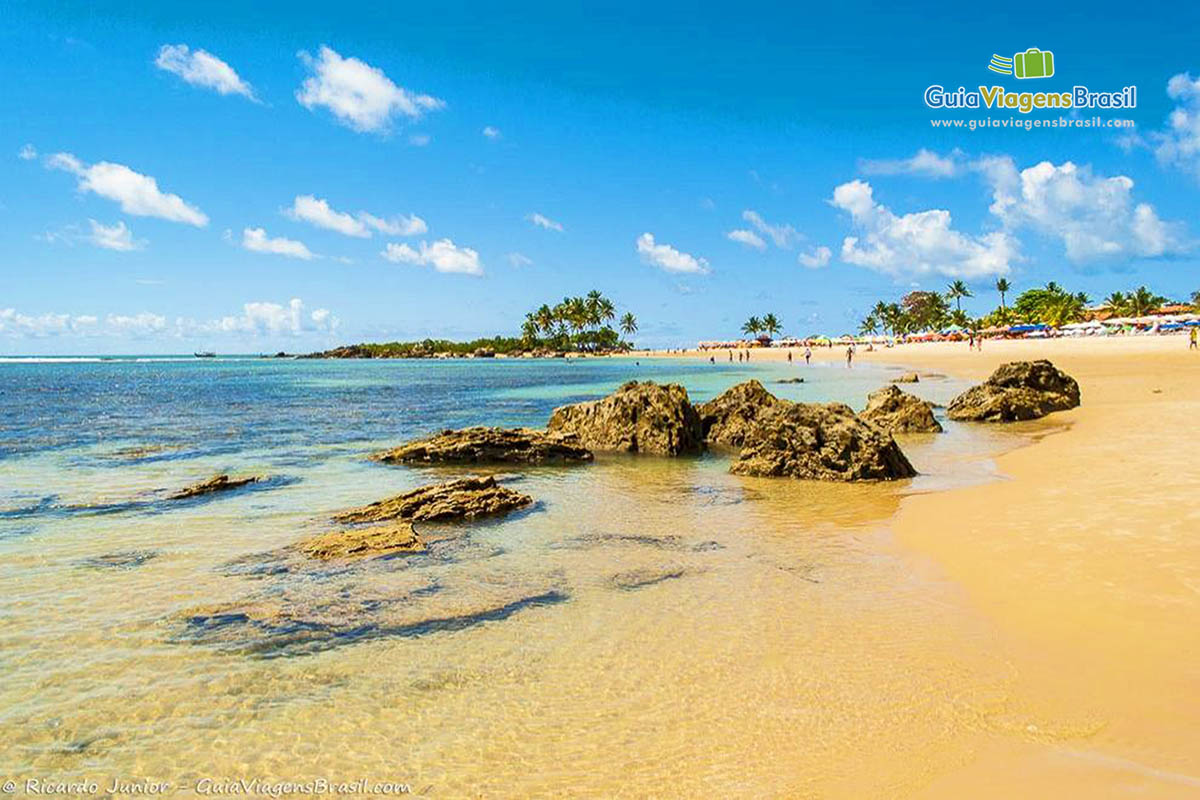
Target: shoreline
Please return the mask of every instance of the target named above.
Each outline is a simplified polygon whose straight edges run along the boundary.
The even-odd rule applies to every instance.
[[[983,352],[970,351],[964,343],[921,343],[856,353],[855,362],[982,380],[1003,361],[1047,358],[1080,382],[1084,402],[1079,408],[1049,416],[1060,428],[993,459],[1004,480],[905,497],[891,526],[897,547],[926,562],[960,588],[975,611],[1000,634],[1022,697],[1037,698],[1038,713],[1023,716],[1028,704],[1009,698],[983,714],[981,743],[969,763],[933,779],[917,797],[1112,796],[1177,797],[1181,791],[1200,791],[1200,762],[1193,742],[1200,709],[1195,689],[1200,683],[1200,570],[1186,532],[1200,517],[1200,473],[1187,432],[1200,412],[1200,353],[1189,353],[1183,337],[985,341]],[[844,360],[844,348],[813,348],[814,362]],[[754,361],[785,361],[787,349],[755,350]],[[711,351],[649,355],[708,359]]]

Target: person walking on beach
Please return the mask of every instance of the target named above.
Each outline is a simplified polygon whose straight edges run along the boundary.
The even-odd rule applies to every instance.
[[[733,362],[733,357],[732,350],[731,350],[729,351],[728,352],[728,358],[729,362]]]
[[[1194,325],[1191,329],[1190,334],[1189,350],[1200,349],[1200,343],[1198,343],[1198,330]]]
[[[852,344],[847,347],[846,352],[846,359],[847,367],[850,368],[852,367],[852,361],[854,354],[854,347]]]
[[[811,349],[806,345],[804,352],[804,354],[806,365],[810,365],[812,353]]]
[[[793,359],[792,353],[790,349],[788,349],[787,354],[787,359],[788,363],[792,363]]]

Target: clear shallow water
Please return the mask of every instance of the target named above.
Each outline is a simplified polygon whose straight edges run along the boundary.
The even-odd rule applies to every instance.
[[[924,475],[912,483],[844,487],[728,476],[724,458],[601,457],[593,466],[523,470],[512,484],[538,500],[533,510],[502,520],[428,530],[435,543],[426,554],[329,568],[278,556],[280,549],[324,528],[331,513],[460,472],[387,467],[364,460],[366,452],[441,428],[477,424],[542,426],[555,405],[601,396],[630,378],[678,381],[699,402],[750,376],[788,399],[844,401],[858,408],[891,373],[877,369],[650,360],[375,362],[187,360],[0,364],[0,736],[0,773],[156,778],[185,786],[202,776],[404,780],[434,796],[693,795],[705,790],[740,796],[826,792],[834,787],[917,785],[936,757],[953,758],[964,734],[1007,724],[1005,665],[965,654],[963,644],[988,637],[935,574],[892,549],[885,530],[904,493],[992,478],[986,454],[1014,445],[1011,437],[964,427],[901,442]],[[162,494],[218,472],[271,474],[267,485],[202,502],[165,504]],[[932,379],[915,390],[942,403],[962,386]],[[887,755],[863,772],[860,747],[883,746]],[[772,381],[798,373],[807,383],[779,386]]]

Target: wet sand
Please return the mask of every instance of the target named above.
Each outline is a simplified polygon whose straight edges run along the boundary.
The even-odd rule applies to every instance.
[[[978,379],[1009,359],[1048,358],[1079,381],[1084,399],[1081,408],[1052,416],[1042,438],[995,460],[1003,481],[904,498],[892,527],[898,543],[962,590],[969,609],[1000,638],[995,642],[1013,669],[1013,685],[987,712],[1008,730],[972,741],[969,756],[957,767],[941,770],[913,794],[919,797],[1200,797],[1200,520],[1200,464],[1196,423],[1200,412],[1200,353],[1188,352],[1184,336],[985,342],[982,354],[962,344],[919,344],[869,352],[859,349],[855,363],[875,362]],[[813,349],[816,360],[844,359],[844,348]],[[783,351],[754,351],[754,360],[785,358]]]

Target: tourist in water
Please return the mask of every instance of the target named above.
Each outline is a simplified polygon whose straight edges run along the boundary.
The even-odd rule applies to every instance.
[[[804,352],[804,354],[806,365],[810,365],[812,353],[811,349],[806,345]]]
[[[854,354],[854,348],[853,343],[847,347],[846,352],[846,362],[848,368],[852,367],[852,361]]]

